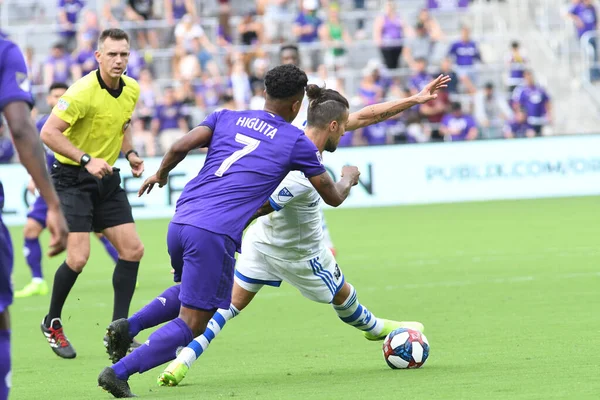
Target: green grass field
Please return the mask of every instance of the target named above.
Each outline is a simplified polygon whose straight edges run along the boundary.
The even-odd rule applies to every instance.
[[[369,399],[386,397],[420,399],[600,399],[599,363],[600,345],[600,259],[598,198],[583,198],[481,203],[330,211],[326,215],[338,252],[338,261],[348,280],[357,288],[360,301],[380,317],[423,321],[431,347],[430,358],[421,370],[390,370],[382,359],[381,344],[366,341],[358,331],[340,322],[330,306],[310,303],[287,284],[278,289],[266,288],[240,316],[229,323],[179,388],[158,388],[155,381],[162,367],[129,379],[135,394],[145,399]],[[62,315],[66,332],[79,354],[73,361],[56,358],[40,332],[39,324],[47,309],[50,297],[19,299],[12,305],[13,337],[13,387],[11,399],[41,399],[50,396],[61,399],[108,399],[113,397],[96,387],[97,374],[109,363],[101,341],[112,312],[112,264],[99,243],[93,239],[92,258],[72,292]],[[165,240],[167,220],[139,221],[138,228],[147,249],[131,311],[135,311],[171,284]],[[29,272],[18,250],[13,281],[18,288],[29,281]],[[60,260],[45,261],[44,269],[50,281]],[[16,249],[21,247],[20,229],[12,229]]]

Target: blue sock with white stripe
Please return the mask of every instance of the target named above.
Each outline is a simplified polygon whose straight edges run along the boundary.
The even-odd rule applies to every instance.
[[[374,335],[379,335],[383,328],[383,321],[377,318],[365,307],[358,302],[356,291],[352,285],[350,285],[351,291],[347,299],[340,305],[333,305],[334,309],[342,321],[360,330],[369,332]]]
[[[211,341],[218,335],[225,325],[227,321],[241,313],[232,303],[228,309],[218,309],[215,313],[212,319],[208,322],[207,327],[204,333],[196,338],[183,349],[177,357],[177,361],[185,364],[189,368],[202,354],[207,348]]]

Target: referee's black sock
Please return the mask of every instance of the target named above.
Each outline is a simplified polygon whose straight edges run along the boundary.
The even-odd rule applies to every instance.
[[[138,271],[140,262],[138,261],[129,261],[118,259],[113,275],[114,301],[113,316],[112,320],[114,321],[121,318],[128,318],[130,304],[135,290]]]
[[[46,318],[45,323],[46,327],[49,327],[52,319],[61,317],[62,309],[66,300],[80,273],[74,271],[69,267],[65,261],[60,266],[55,273],[52,292],[49,312]]]

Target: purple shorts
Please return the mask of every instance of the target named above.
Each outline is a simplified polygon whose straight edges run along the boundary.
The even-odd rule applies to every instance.
[[[5,226],[0,217],[0,313],[4,311],[8,306],[12,304],[13,298],[13,294],[11,278],[13,266],[13,251],[11,239],[8,230]]]
[[[26,217],[36,220],[44,229],[46,226],[46,221],[48,209],[47,205],[44,199],[40,195],[36,199]]]
[[[226,235],[217,234],[191,225],[184,225],[171,222],[168,229],[167,244],[172,266],[175,270],[174,277],[175,282],[181,282],[181,289],[179,298],[183,306],[193,309],[206,310],[213,310],[219,308],[230,308],[235,264],[236,243]]]

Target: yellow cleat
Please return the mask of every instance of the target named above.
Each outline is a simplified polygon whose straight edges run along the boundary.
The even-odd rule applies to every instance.
[[[419,332],[423,333],[424,329],[424,325],[422,323],[411,321],[397,321],[382,319],[384,323],[384,327],[379,335],[374,335],[369,332],[364,332],[364,335],[367,340],[376,341],[383,340],[391,332],[399,328],[406,328],[419,331]]]
[[[38,282],[33,282],[33,281],[28,284],[22,289],[16,292],[14,296],[16,298],[22,298],[34,296],[38,295],[42,296],[48,294],[48,287],[46,281]]]
[[[185,364],[175,360],[171,362],[159,377],[157,382],[159,386],[177,386],[184,378],[189,368]]]

